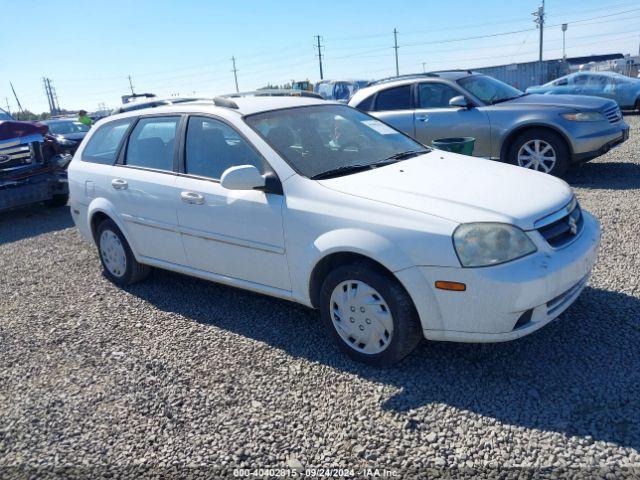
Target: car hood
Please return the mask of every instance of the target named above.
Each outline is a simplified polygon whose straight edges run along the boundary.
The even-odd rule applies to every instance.
[[[73,133],[57,134],[52,134],[53,137],[61,137],[68,140],[80,141],[81,140],[86,136],[87,132],[77,132]]]
[[[479,222],[500,222],[514,224],[525,230],[532,230],[536,221],[560,209],[572,200],[573,193],[565,182],[549,175],[497,162],[440,151],[433,151],[424,155],[383,167],[340,177],[317,181],[322,185],[333,190],[447,219],[458,223]]]
[[[530,107],[542,106],[551,107],[562,107],[575,110],[600,110],[615,103],[612,100],[599,97],[582,95],[574,95],[560,94],[556,95],[534,94],[532,93],[504,102],[496,104],[495,106],[512,106],[514,105]]]

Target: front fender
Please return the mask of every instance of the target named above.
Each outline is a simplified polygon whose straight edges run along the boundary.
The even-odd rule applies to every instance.
[[[321,260],[334,253],[352,253],[364,256],[378,263],[393,272],[412,266],[414,262],[390,240],[379,234],[356,228],[343,228],[327,232],[318,237],[310,244],[305,247],[304,252],[300,257],[306,260],[302,262],[296,262],[299,266],[292,274],[294,287],[293,296],[307,305],[311,305],[311,300],[309,294],[309,288],[312,272]]]

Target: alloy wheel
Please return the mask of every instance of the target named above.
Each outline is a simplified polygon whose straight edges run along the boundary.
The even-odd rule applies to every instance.
[[[547,173],[553,170],[553,169],[556,164],[556,153],[553,147],[546,141],[538,139],[533,139],[524,143],[520,148],[517,155],[517,162],[519,166]]]
[[[361,353],[368,354],[378,354],[385,350],[390,344],[393,334],[393,319],[391,311],[381,294],[368,284],[357,280],[347,280],[337,285],[332,292],[330,300],[330,313],[333,325],[340,337],[348,346]]]

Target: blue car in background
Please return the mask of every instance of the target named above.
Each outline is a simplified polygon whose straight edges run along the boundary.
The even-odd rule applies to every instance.
[[[559,78],[541,86],[535,86],[527,88],[526,92],[534,94],[573,94],[597,96],[615,100],[622,110],[640,110],[640,79],[631,78],[614,72],[577,72]]]

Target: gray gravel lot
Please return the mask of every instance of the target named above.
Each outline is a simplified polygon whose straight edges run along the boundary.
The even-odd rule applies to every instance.
[[[329,342],[316,313],[301,306],[162,271],[154,271],[147,282],[123,291],[110,284],[101,274],[96,250],[83,242],[70,222],[68,210],[37,207],[0,215],[0,477],[86,477],[189,476],[207,478],[231,477],[235,467],[343,467],[359,471],[366,467],[394,470],[400,478],[426,478],[440,475],[491,476],[503,467],[508,475],[631,477],[640,473],[640,116],[627,116],[632,128],[631,141],[573,172],[569,182],[575,186],[583,207],[594,213],[604,227],[600,258],[589,286],[576,303],[559,320],[527,338],[506,344],[476,345],[425,342],[415,353],[394,369],[374,369],[349,362]]]

